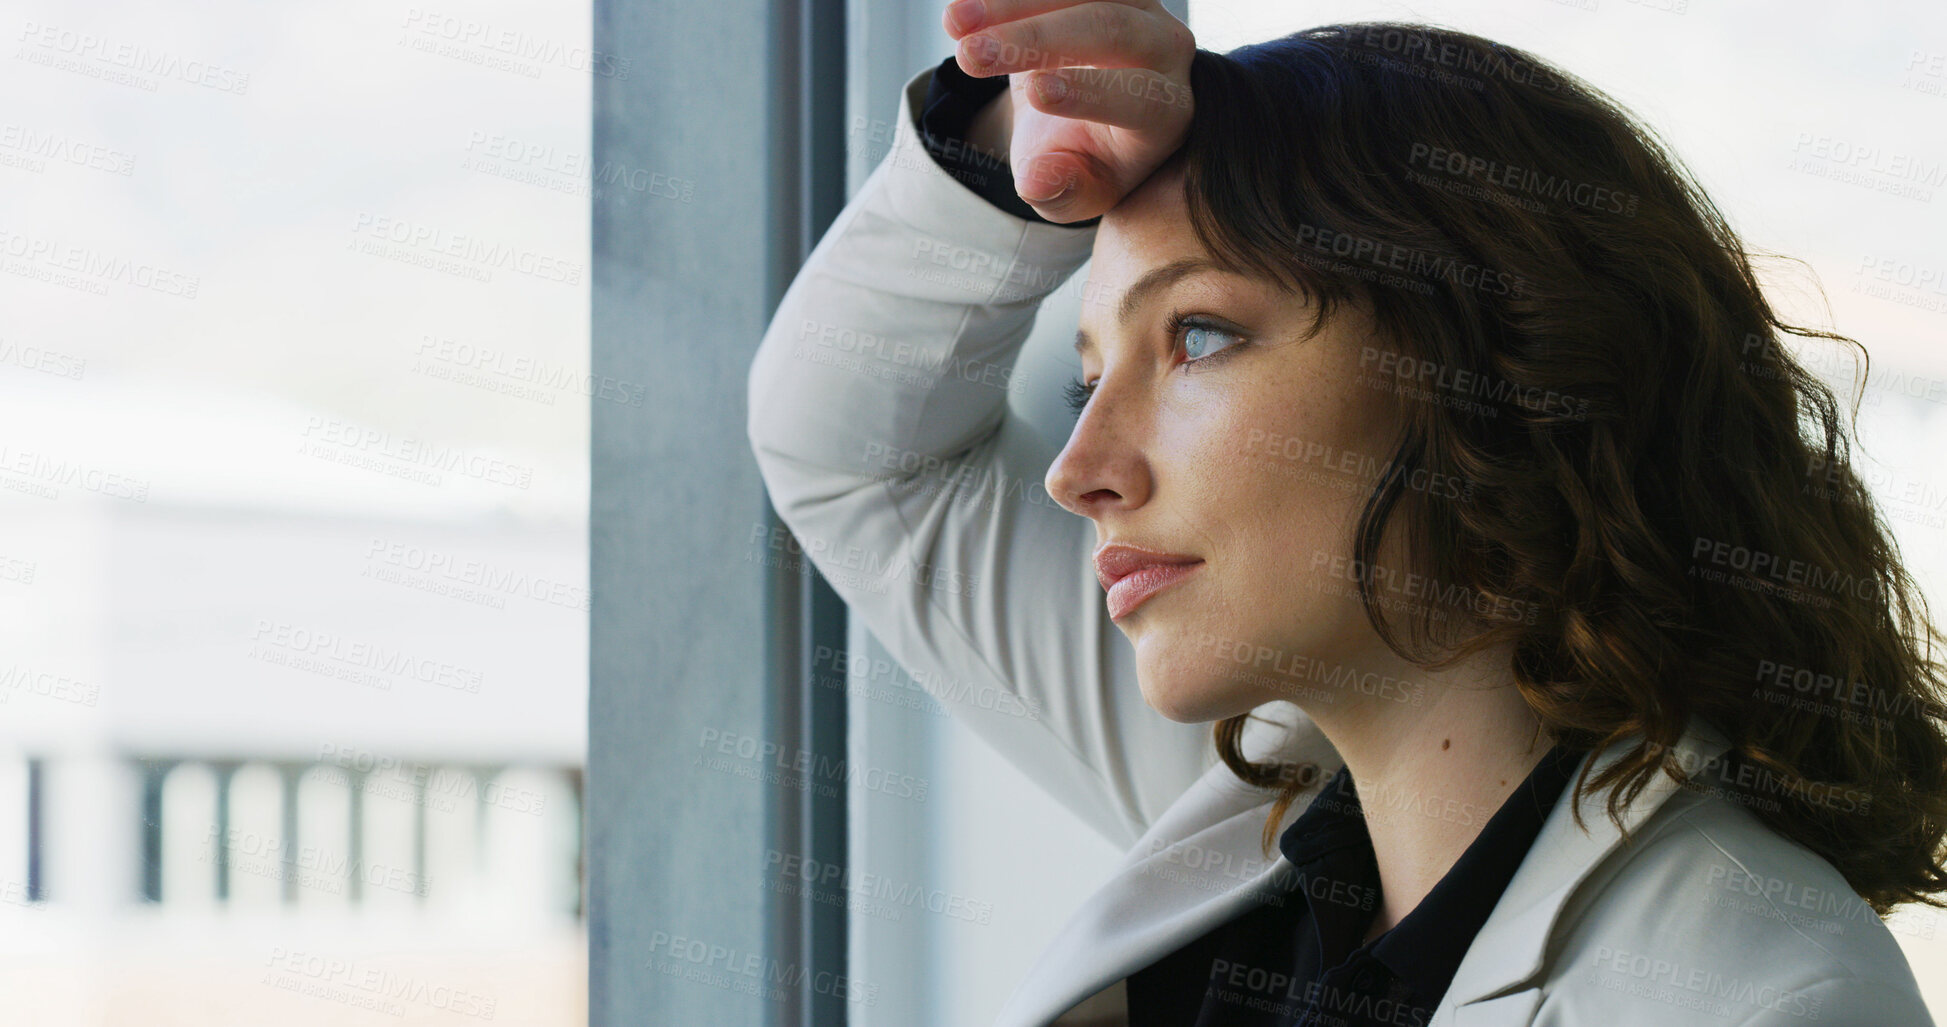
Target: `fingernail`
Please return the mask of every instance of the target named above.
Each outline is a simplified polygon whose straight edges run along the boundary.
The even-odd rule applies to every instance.
[[[998,59],[1000,46],[999,42],[990,36],[970,36],[965,39],[968,55],[977,67],[985,67],[993,64]]]
[[[1071,173],[1060,190],[1046,197],[1041,196],[1042,186],[1049,181],[1048,173],[1042,165],[1037,164],[1027,173],[1027,189],[1023,189],[1017,180],[1016,186],[1017,194],[1026,201],[1041,203],[1051,202],[1068,191],[1075,184],[1075,176]]]
[[[1032,202],[1046,205],[1056,203],[1069,195],[1075,188],[1078,182],[1078,177],[1072,176],[1067,178],[1061,188],[1051,195],[1033,200]]]
[[[1069,90],[1066,80],[1058,75],[1043,75],[1036,78],[1035,87],[1042,102],[1049,104],[1058,103],[1067,97]]]
[[[964,34],[978,27],[986,15],[983,0],[958,0],[947,8],[947,15],[956,34]]]

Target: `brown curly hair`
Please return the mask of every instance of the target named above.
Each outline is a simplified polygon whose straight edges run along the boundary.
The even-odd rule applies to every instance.
[[[1606,787],[1612,821],[1660,769],[1689,788],[1716,787],[1833,864],[1878,914],[1946,889],[1947,751],[1935,628],[1884,520],[1851,462],[1853,440],[1835,395],[1784,347],[1785,334],[1864,349],[1845,335],[1781,322],[1753,274],[1753,255],[1667,147],[1605,94],[1523,51],[1468,34],[1418,24],[1364,23],[1319,27],[1221,54],[1198,50],[1191,70],[1196,112],[1179,161],[1193,230],[1222,266],[1279,280],[1318,301],[1316,328],[1339,302],[1366,303],[1391,350],[1372,360],[1403,415],[1404,433],[1362,508],[1352,556],[1365,613],[1389,648],[1431,669],[1512,642],[1516,685],[1553,740],[1582,752],[1641,735],[1623,758],[1591,779],[1585,764],[1575,798]],[[1530,616],[1447,618],[1421,604],[1404,639],[1385,618],[1373,586],[1380,543],[1395,514],[1411,570],[1497,609],[1526,609]],[[1241,752],[1242,714],[1216,723],[1218,754],[1247,783],[1280,790],[1263,836],[1267,857],[1278,820],[1319,775],[1315,765],[1253,764]],[[1695,713],[1732,741],[1715,784],[1677,761],[1674,746]],[[1410,487],[1416,473],[1467,481],[1466,494]]]

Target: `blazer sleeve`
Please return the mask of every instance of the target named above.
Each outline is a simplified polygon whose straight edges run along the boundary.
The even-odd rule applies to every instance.
[[[1136,681],[1132,649],[1108,616],[1089,558],[1095,543],[1093,524],[1055,504],[1041,484],[1055,450],[1007,405],[1009,391],[1024,385],[1012,372],[1042,300],[1070,277],[1091,253],[1095,227],[1030,222],[992,204],[940,168],[917,137],[914,114],[934,72],[929,67],[904,87],[890,150],[831,225],[789,285],[752,361],[748,386],[750,443],[771,500],[792,535],[785,558],[808,559],[900,664],[951,713],[1085,822],[1124,849],[1215,760],[1209,725],[1174,723],[1145,705]]]
[[[1935,1027],[1935,1021],[1921,1000],[1914,981],[1882,981],[1851,974],[1827,978],[1807,986],[1760,995],[1761,1008],[1736,1023],[1736,1027],[1801,1027],[1809,1021],[1846,1027]]]

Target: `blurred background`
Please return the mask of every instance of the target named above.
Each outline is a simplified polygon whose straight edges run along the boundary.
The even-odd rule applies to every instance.
[[[590,989],[667,988],[732,1023],[771,1001],[731,982],[648,978],[639,948],[591,979],[583,817],[589,749],[591,420],[639,412],[660,383],[591,361],[591,196],[640,200],[629,218],[724,218],[752,204],[711,174],[708,142],[643,163],[611,164],[591,133],[596,92],[628,83],[709,108],[709,79],[655,80],[686,36],[621,47],[597,35],[598,7],[470,0],[438,9],[389,3],[157,6],[9,3],[0,91],[0,520],[0,1021],[36,1025],[589,1023]],[[1804,259],[1767,268],[1778,302],[1808,323],[1835,323],[1874,354],[1867,379],[1839,347],[1806,347],[1801,356],[1861,401],[1861,429],[1879,497],[1914,568],[1937,600],[1947,565],[1947,354],[1947,10],[1909,3],[1861,14],[1807,0],[1499,0],[1468,3],[1188,0],[1199,45],[1218,51],[1331,20],[1431,20],[1523,46],[1611,92],[1663,134],[1753,246]],[[849,920],[849,971],[873,1000],[849,1003],[850,1023],[986,1025],[1047,940],[1119,859],[903,678],[896,687],[844,688],[852,752],[933,784],[924,804],[851,789],[848,865],[955,901],[954,916],[827,893]],[[937,2],[856,2],[847,7],[849,125],[886,125],[905,79],[952,52]],[[1039,387],[1013,394],[1016,411],[1059,439],[1067,430],[1056,387],[1077,369],[1067,348],[1085,267],[1050,301],[1020,364]],[[1930,913],[1906,911],[1894,926],[1939,1017],[1947,1018],[1947,932]],[[671,891],[790,885],[771,848],[750,859],[762,872],[726,885],[709,870],[669,871]],[[883,157],[890,131],[851,131],[843,142],[850,189]],[[734,339],[717,392],[739,400],[752,334]],[[690,350],[651,334],[655,373],[682,382]],[[662,784],[680,793],[765,787],[716,773]],[[614,864],[655,879],[664,869],[619,842]],[[631,671],[653,695],[659,663]],[[852,652],[884,655],[854,626]]]
[[[475,4],[443,13],[394,3],[156,5],[9,3],[0,83],[0,396],[0,1020],[8,1024],[586,1023],[580,800],[586,736],[588,404],[641,398],[588,377],[588,274],[590,9],[573,5]]]

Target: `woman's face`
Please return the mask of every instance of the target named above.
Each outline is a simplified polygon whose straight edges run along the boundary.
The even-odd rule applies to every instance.
[[[1097,545],[1117,543],[1199,559],[1201,563],[1115,620],[1135,648],[1145,701],[1173,721],[1200,722],[1236,715],[1278,698],[1307,707],[1338,701],[1341,676],[1395,665],[1359,608],[1350,557],[1358,511],[1390,453],[1397,422],[1384,393],[1360,380],[1361,363],[1385,346],[1370,335],[1364,312],[1342,305],[1320,333],[1305,339],[1314,307],[1274,284],[1212,269],[1154,279],[1145,277],[1179,261],[1209,260],[1188,223],[1180,170],[1165,168],[1132,192],[1100,220],[1079,326],[1086,339],[1080,378],[1095,390],[1044,482],[1052,498],[1095,523]],[[1173,339],[1167,327],[1172,313],[1208,318],[1225,328],[1186,327]],[[1127,322],[1118,317],[1126,296],[1132,304]]]

